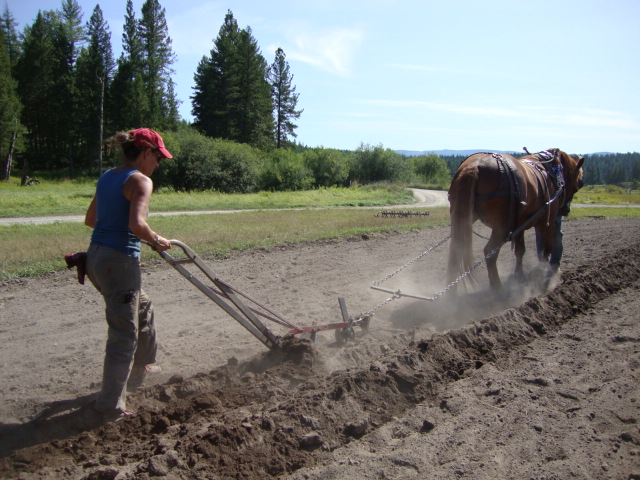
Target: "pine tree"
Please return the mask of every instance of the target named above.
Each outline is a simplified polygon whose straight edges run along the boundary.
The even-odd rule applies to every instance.
[[[76,149],[78,142],[76,117],[78,109],[77,89],[75,83],[75,66],[79,45],[83,41],[78,29],[82,14],[80,8],[75,0],[65,0],[62,11],[51,11],[39,12],[33,24],[25,29],[22,53],[16,65],[15,74],[18,81],[18,90],[23,106],[22,120],[27,130],[26,155],[30,161],[31,167],[52,170],[70,166],[77,153]]]
[[[194,117],[193,126],[205,135],[215,138],[224,138],[216,132],[218,125],[213,120],[216,112],[213,101],[213,94],[211,86],[215,81],[214,76],[216,73],[211,61],[207,56],[203,56],[198,64],[194,78],[193,94],[190,98],[192,103],[192,107],[191,112]]]
[[[21,50],[21,45],[16,31],[17,23],[6,4],[0,20],[0,162],[3,166],[4,179],[9,180],[13,164],[15,149],[19,136],[24,131],[20,121],[22,106],[17,93],[17,82],[14,75],[14,69]]]
[[[231,11],[228,11],[223,24],[220,29],[209,57],[203,57],[198,66],[194,79],[195,85],[192,100],[192,113],[195,117],[194,126],[206,135],[215,138],[232,139],[232,122],[230,116],[230,100],[232,87],[230,79],[231,66],[236,55],[238,39],[240,31]]]
[[[296,110],[299,94],[296,93],[296,87],[292,85],[293,75],[290,74],[290,68],[283,50],[279,47],[276,51],[275,60],[269,70],[269,79],[271,82],[271,89],[273,100],[275,115],[275,131],[276,147],[281,148],[287,141],[289,136],[298,137],[294,130],[298,127],[291,120],[299,118],[303,110]]]
[[[177,95],[175,89],[176,85],[172,78],[169,78],[166,89],[166,98],[164,106],[164,114],[166,118],[171,119],[172,123],[172,128],[177,128],[177,125],[180,120],[179,107],[181,101],[178,100]]]
[[[107,123],[107,127],[113,131],[139,127],[146,124],[149,109],[148,104],[148,98],[145,88],[143,76],[143,62],[142,45],[138,29],[138,22],[135,16],[132,0],[128,0],[122,37],[122,45],[123,51],[118,61],[117,69],[111,86],[108,107],[111,121]]]
[[[4,39],[9,56],[11,67],[14,68],[21,53],[21,45],[16,28],[19,25],[11,13],[7,5],[5,3],[5,8],[0,19],[0,30],[2,30],[4,34]]]
[[[172,49],[172,43],[168,30],[165,14],[165,9],[161,7],[158,0],[146,0],[142,7],[142,17],[139,23],[139,36],[141,41],[143,56],[144,78],[149,104],[148,118],[146,123],[157,128],[176,128],[179,118],[176,107],[178,103],[172,83],[171,76],[174,72],[171,66],[175,61],[176,57]]]
[[[271,97],[271,89],[267,79],[268,68],[266,61],[260,52],[257,42],[253,36],[249,26],[241,32],[238,44],[238,56],[237,61],[233,66],[232,72],[236,77],[234,81],[235,87],[230,97],[232,106],[231,113],[232,122],[235,127],[235,136],[234,140],[259,147],[268,147],[273,145],[273,105]]]
[[[78,85],[80,93],[80,102],[83,107],[79,112],[77,119],[84,149],[82,157],[88,159],[89,170],[93,170],[95,158],[97,159],[99,172],[102,170],[102,142],[104,126],[104,106],[107,102],[105,98],[109,93],[113,70],[115,66],[109,29],[99,5],[96,6],[86,26],[87,47],[82,50],[78,59]]]
[[[85,39],[82,23],[83,12],[76,0],[63,0],[61,10],[54,13],[55,34],[54,41],[54,54],[56,61],[50,98],[53,115],[50,136],[53,140],[53,148],[55,157],[53,160],[54,168],[69,168],[70,174],[74,176],[74,165],[80,157],[79,146],[81,142],[78,129],[79,124],[77,118],[80,107],[79,100],[79,93],[76,82],[77,57]]]
[[[25,28],[22,54],[18,60],[15,70],[18,83],[18,92],[23,106],[22,121],[27,130],[25,155],[32,167],[48,169],[52,167],[51,159],[53,154],[48,137],[48,132],[50,125],[50,114],[49,101],[52,88],[54,67],[53,62],[54,36],[51,12],[39,12],[32,25]]]
[[[82,26],[82,20],[83,14],[82,9],[76,0],[63,0],[62,5],[62,9],[60,13],[63,25],[66,31],[66,35],[70,42],[74,47],[70,53],[70,63],[74,64],[85,37],[84,30]]]
[[[273,144],[273,122],[272,113],[273,107],[267,75],[267,65],[253,36],[250,28],[240,30],[232,12],[228,11],[209,57],[203,57],[196,72],[194,93],[192,97],[192,112],[195,118],[194,125],[205,134],[209,136],[227,139],[262,147],[267,147]]]

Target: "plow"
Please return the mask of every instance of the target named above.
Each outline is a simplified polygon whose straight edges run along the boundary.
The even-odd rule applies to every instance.
[[[370,316],[350,317],[343,297],[338,298],[343,321],[319,325],[315,324],[306,326],[295,324],[218,277],[208,264],[189,247],[181,241],[171,239],[172,246],[179,248],[182,253],[178,259],[166,251],[157,253],[200,291],[240,324],[269,349],[280,349],[284,346],[283,338],[299,336],[315,341],[317,332],[334,330],[337,344],[342,344],[355,338],[355,328],[359,327],[366,331],[369,326]],[[284,336],[279,336],[273,333],[267,326],[265,320],[289,329]]]

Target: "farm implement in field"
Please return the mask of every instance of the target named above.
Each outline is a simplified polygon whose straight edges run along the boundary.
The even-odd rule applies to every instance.
[[[158,252],[161,257],[198,289],[229,315],[238,322],[269,349],[278,349],[283,347],[283,337],[277,335],[270,330],[260,318],[288,328],[284,338],[299,335],[303,335],[314,340],[317,332],[330,330],[334,330],[337,343],[341,344],[356,337],[354,327],[360,327],[364,330],[368,330],[369,322],[369,317],[359,317],[355,319],[349,316],[344,298],[339,298],[339,302],[343,321],[321,325],[301,326],[294,324],[218,277],[209,266],[192,249],[182,242],[177,240],[170,240],[172,246],[177,247],[182,251],[183,256],[176,258],[166,251]],[[205,276],[212,285],[207,285],[200,277]]]
[[[430,214],[429,212],[425,212],[403,211],[382,211],[375,215],[377,217],[388,218],[392,217],[403,218],[408,218],[414,216],[429,216]]]

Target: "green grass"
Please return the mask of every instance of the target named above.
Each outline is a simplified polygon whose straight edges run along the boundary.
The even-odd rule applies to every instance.
[[[626,190],[620,187],[609,185],[588,185],[577,192],[572,203],[600,205],[598,204],[609,205],[640,205],[640,190]]]
[[[95,186],[87,182],[76,182],[68,180],[60,181],[44,181],[40,184],[22,188],[18,180],[12,178],[11,182],[0,182],[0,217],[15,217],[26,216],[80,214],[85,212],[93,196]]]
[[[149,222],[153,229],[166,237],[181,240],[202,256],[226,257],[232,252],[252,248],[345,237],[353,235],[415,230],[448,224],[448,209],[444,207],[429,209],[430,216],[416,216],[405,218],[385,218],[376,216],[378,209],[356,209],[352,208],[254,211],[225,214],[160,216],[150,217]],[[15,225],[0,228],[0,265],[3,281],[13,278],[42,275],[65,268],[63,254],[87,250],[92,230],[78,223],[56,223],[45,225]],[[143,245],[143,260],[158,259],[157,253]],[[425,209],[413,209],[413,211],[425,211]]]
[[[263,192],[248,194],[227,194],[215,192],[195,192],[191,193],[164,191],[155,192],[151,202],[151,210],[156,212],[176,211],[230,210],[286,208],[310,206],[380,206],[392,204],[404,204],[413,202],[413,195],[401,186],[393,185],[375,185],[352,188],[327,188],[298,192]],[[77,215],[85,213],[95,191],[95,182],[64,180],[56,181],[44,180],[38,185],[27,187],[20,187],[18,179],[12,178],[11,182],[0,182],[0,217],[22,217],[52,215]]]

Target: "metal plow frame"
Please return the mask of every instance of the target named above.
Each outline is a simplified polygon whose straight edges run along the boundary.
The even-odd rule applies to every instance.
[[[290,328],[286,336],[294,336],[300,334],[309,335],[314,341],[316,332],[330,330],[336,330],[336,341],[340,344],[355,337],[353,326],[360,326],[364,329],[368,328],[369,318],[355,320],[350,318],[343,298],[339,298],[340,306],[344,322],[332,323],[324,325],[298,326],[287,320],[216,276],[212,269],[189,247],[181,241],[171,239],[170,243],[183,251],[185,258],[176,259],[166,251],[157,252],[160,256],[191,283],[245,328],[261,342],[270,349],[277,349],[282,347],[282,338],[276,335],[258,318],[259,316],[278,324]],[[207,285],[184,266],[193,263],[217,288]],[[259,308],[248,307],[240,297],[251,302]]]

